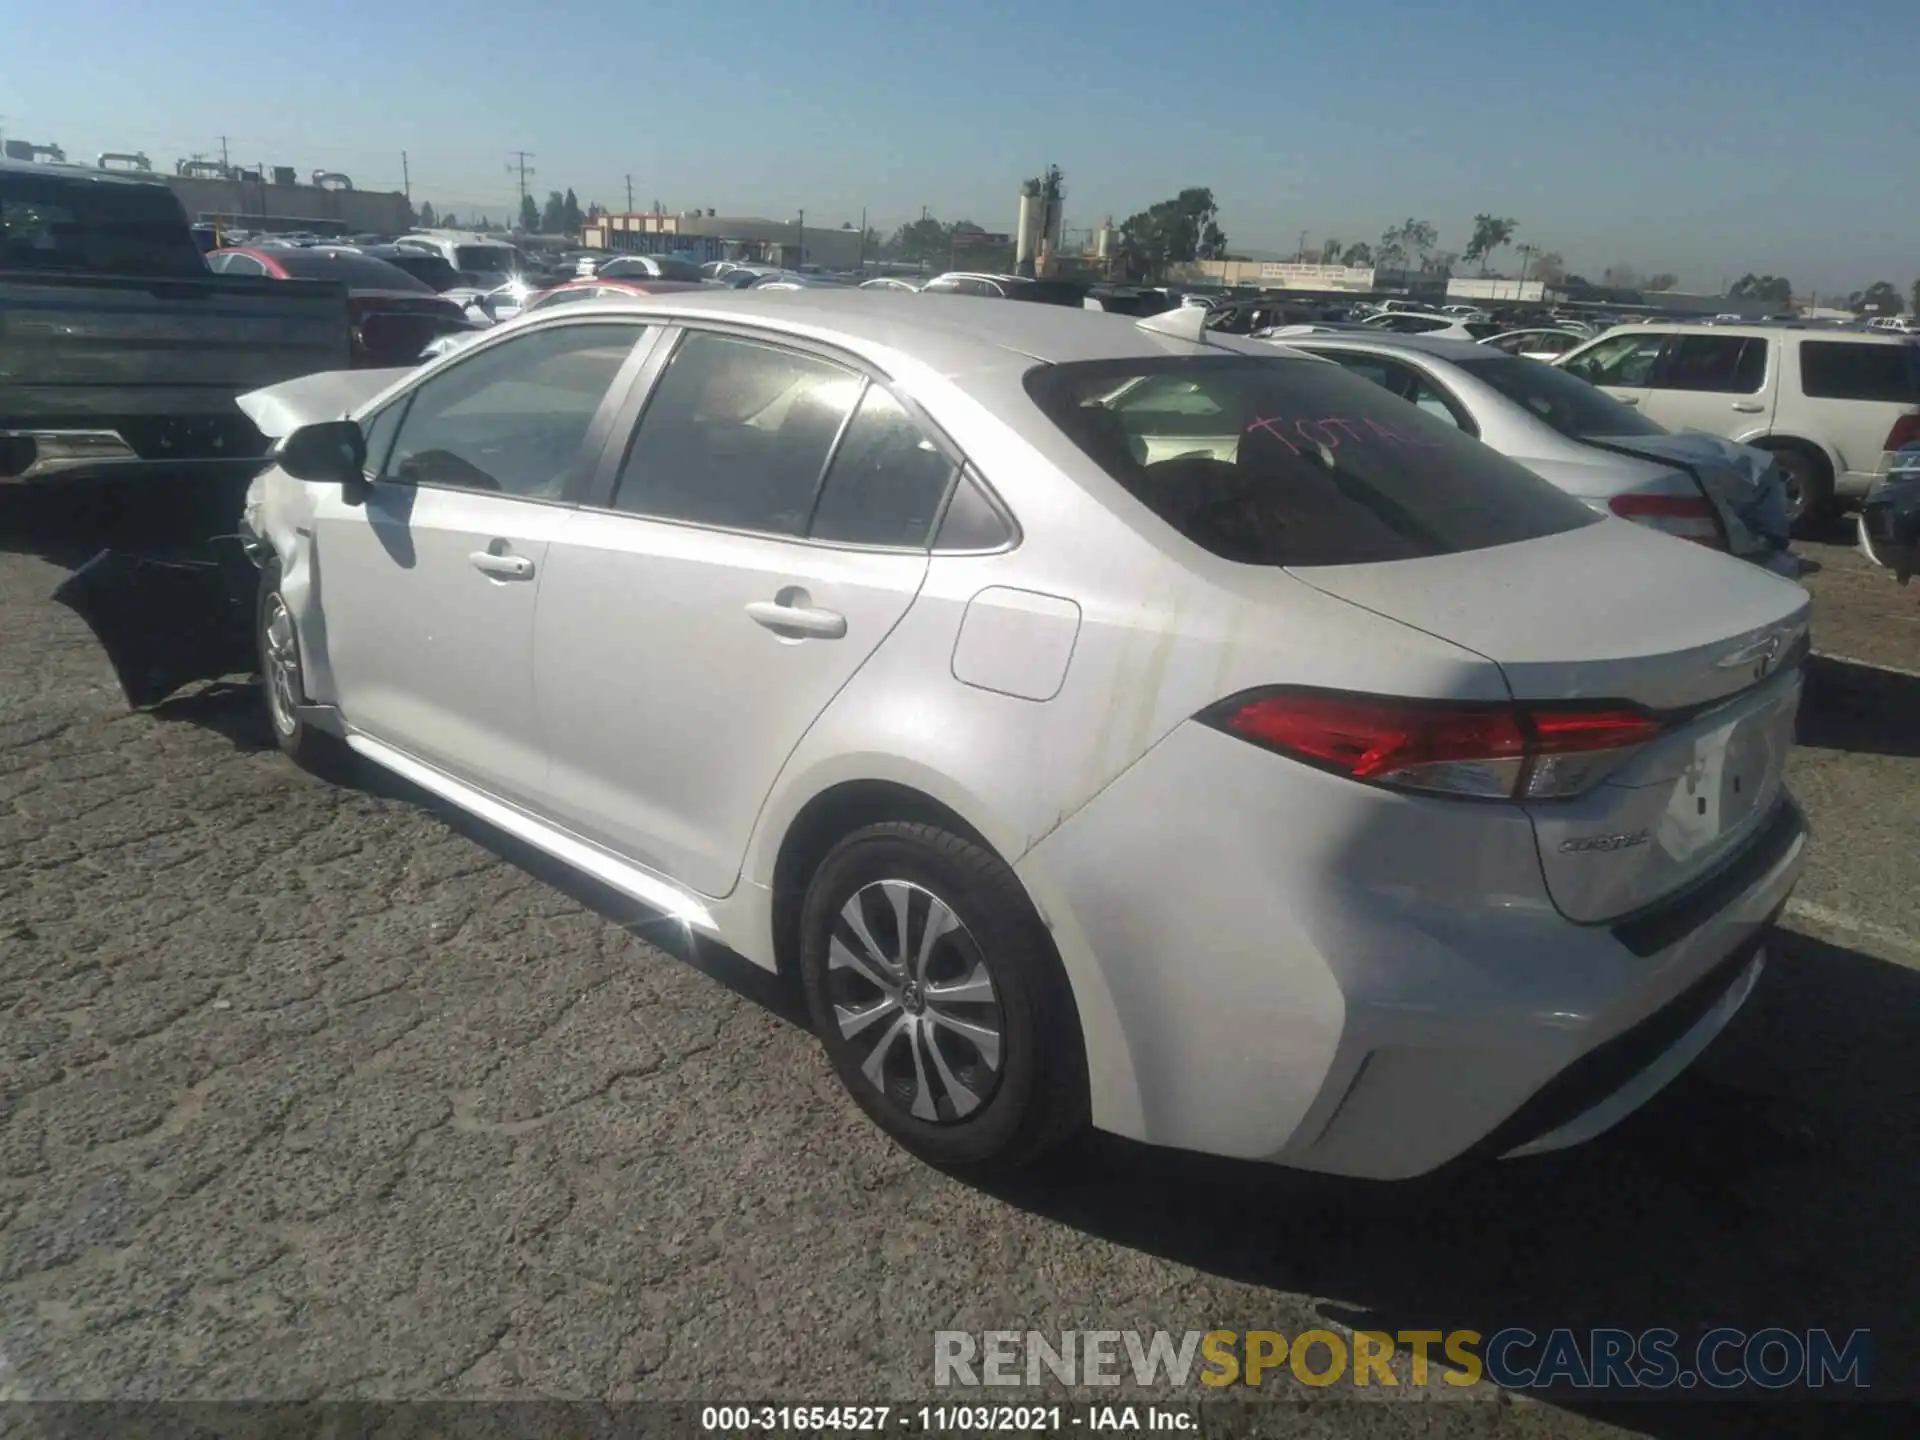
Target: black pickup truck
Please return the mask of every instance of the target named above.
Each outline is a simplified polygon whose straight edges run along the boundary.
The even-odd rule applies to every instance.
[[[252,473],[266,452],[266,442],[233,402],[237,395],[291,378],[349,365],[350,329],[346,290],[332,283],[296,283],[210,273],[178,197],[162,183],[79,167],[0,161],[0,488],[100,479],[163,480],[182,471]]]

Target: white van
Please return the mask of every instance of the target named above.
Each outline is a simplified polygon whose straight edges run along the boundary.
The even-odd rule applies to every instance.
[[[525,258],[518,248],[496,237],[475,232],[436,230],[411,233],[398,238],[395,243],[404,247],[422,249],[441,256],[459,273],[461,287],[487,290],[495,289],[525,268]]]
[[[1690,326],[1654,323],[1617,328],[1561,357],[1557,363],[1667,427],[1703,431],[1772,451],[1786,474],[1796,533],[1806,533],[1844,500],[1862,499],[1888,470],[1894,451],[1920,438],[1920,345],[1899,336],[1760,325]]]

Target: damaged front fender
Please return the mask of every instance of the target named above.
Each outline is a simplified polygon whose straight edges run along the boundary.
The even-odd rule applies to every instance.
[[[137,710],[154,706],[191,683],[257,673],[255,624],[260,576],[251,535],[215,536],[210,545],[212,560],[155,559],[107,549],[70,574],[55,590],[52,598],[84,619],[106,653],[129,705]]]

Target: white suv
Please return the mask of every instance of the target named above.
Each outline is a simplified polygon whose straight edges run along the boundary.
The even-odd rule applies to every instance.
[[[1920,437],[1920,352],[1910,340],[1884,335],[1757,325],[1654,325],[1619,328],[1563,356],[1557,363],[1671,429],[1697,429],[1774,452],[1788,478],[1791,508],[1798,534],[1819,523],[1840,499],[1862,499],[1887,470],[1894,452]]]

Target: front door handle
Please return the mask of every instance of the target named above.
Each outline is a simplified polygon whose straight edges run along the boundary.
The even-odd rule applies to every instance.
[[[1731,409],[1737,412],[1746,413],[1763,413],[1764,405],[1757,403],[1736,401],[1731,403]]]
[[[749,617],[762,626],[785,637],[842,638],[847,634],[847,619],[837,612],[801,605],[793,605],[767,601],[750,602],[745,608]]]
[[[535,567],[532,560],[521,556],[494,553],[487,551],[470,552],[469,559],[471,564],[482,573],[502,579],[528,579],[534,575]]]
[[[1615,397],[1622,405],[1633,407],[1637,407],[1640,402],[1639,397],[1635,396],[1617,396]]]

